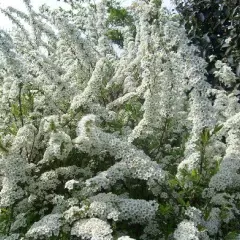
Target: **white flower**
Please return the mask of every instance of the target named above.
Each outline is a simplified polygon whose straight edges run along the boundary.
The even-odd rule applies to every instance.
[[[20,229],[18,228],[25,227],[27,226],[27,224],[26,214],[25,213],[21,213],[17,215],[14,222],[11,226],[11,231],[14,231],[17,232],[15,231]]]
[[[232,71],[231,67],[230,67],[225,63],[219,60],[217,60],[215,64],[217,71],[214,72],[214,75],[217,77],[219,77],[219,80],[227,86],[229,86],[236,81],[236,77],[234,73]]]
[[[174,239],[177,240],[200,240],[199,236],[199,232],[197,228],[194,223],[194,222],[186,220],[184,220],[178,224],[177,228],[174,232]]]
[[[89,198],[90,202],[91,202],[89,208],[88,214],[92,217],[98,217],[102,219],[112,219],[115,221],[127,220],[131,223],[138,223],[143,224],[149,222],[154,219],[158,208],[158,203],[154,201],[149,201],[138,199],[122,198],[114,194],[109,193],[107,194],[101,193],[97,195]]]
[[[128,236],[123,236],[117,239],[120,240],[136,240],[132,238],[131,238]]]
[[[26,234],[26,236],[35,239],[45,239],[52,236],[57,236],[59,235],[60,227],[62,226],[61,217],[63,217],[59,214],[51,214],[45,216],[37,222],[34,223],[30,228]]]
[[[78,181],[77,181],[73,179],[68,181],[65,183],[65,188],[67,188],[69,190],[73,190],[74,188],[74,184],[78,184],[80,182]]]
[[[225,43],[229,44],[231,42],[232,38],[230,37],[229,37],[225,39]]]
[[[71,230],[71,235],[76,236],[81,238],[86,239],[90,238],[96,240],[112,240],[113,238],[111,235],[112,231],[109,225],[104,221],[96,218],[93,218],[89,219],[83,219],[76,222],[74,224]]]

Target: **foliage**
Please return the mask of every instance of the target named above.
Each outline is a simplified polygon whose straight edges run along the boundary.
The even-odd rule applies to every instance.
[[[8,240],[37,239],[51,240],[84,239],[107,240],[146,240],[239,239],[240,195],[240,107],[235,90],[216,89],[208,83],[206,75],[207,62],[198,55],[198,49],[190,43],[183,27],[178,21],[178,17],[170,15],[160,7],[161,0],[140,1],[128,11],[116,3],[103,0],[97,4],[87,1],[71,1],[71,10],[58,9],[52,10],[44,5],[36,13],[28,0],[24,0],[29,14],[13,8],[2,10],[16,25],[16,29],[9,34],[0,29],[0,156],[1,178],[0,205],[0,239]],[[220,58],[214,73],[224,87],[237,82],[237,76]],[[116,53],[113,47],[116,33],[123,51]]]
[[[108,21],[107,19],[109,31],[108,29],[107,34],[107,35],[110,40],[114,43],[118,45],[119,45],[122,49],[124,40],[123,31],[122,27],[123,28],[127,26],[130,30],[132,34],[135,34],[136,29],[135,28],[133,16],[132,16],[130,11],[127,10],[127,9],[120,6],[119,2],[111,0],[106,3],[108,10]]]
[[[219,85],[218,79],[214,78],[215,64],[217,60],[221,60],[229,65],[237,76],[240,77],[240,57],[239,53],[240,45],[240,8],[238,0],[216,0],[212,1],[204,0],[201,1],[197,0],[173,0],[176,4],[176,8],[182,17],[185,27],[189,37],[194,44],[198,45],[201,52],[201,56],[205,58],[208,64],[209,81],[216,86]],[[215,59],[211,59],[213,55]]]

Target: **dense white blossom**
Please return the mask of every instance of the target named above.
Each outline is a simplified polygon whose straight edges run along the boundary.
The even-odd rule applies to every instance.
[[[86,209],[77,207],[78,206],[73,206],[71,207],[66,211],[63,214],[64,217],[67,222],[72,223],[79,219],[81,217],[86,217],[86,214],[83,213],[87,210]]]
[[[216,189],[216,191],[223,191],[227,189],[236,188],[240,186],[240,176],[239,172],[240,166],[239,156],[240,150],[239,146],[240,142],[239,138],[240,134],[240,131],[235,128],[228,131],[227,142],[228,146],[226,150],[226,154],[223,159],[221,163],[220,168],[216,175],[213,176],[209,184],[209,187]]]
[[[158,208],[158,204],[154,201],[148,201],[137,199],[131,199],[118,197],[117,195],[111,194],[99,194],[90,198],[89,214],[92,218],[94,216],[103,219],[112,219],[115,221],[127,220],[131,223],[138,223],[143,224],[152,220],[155,216],[156,212]]]
[[[26,215],[25,213],[21,213],[17,215],[16,218],[15,222],[13,223],[11,227],[11,231],[15,231],[19,230],[19,228],[25,227],[27,226]]]
[[[2,240],[18,240],[20,238],[20,234],[12,234],[9,236],[2,236],[4,237],[0,236],[0,238]]]
[[[199,56],[199,51],[188,39],[184,28],[175,15],[171,15],[160,7],[160,1],[135,1],[130,7],[123,9],[111,1],[70,1],[69,10],[59,9],[52,10],[45,5],[36,13],[29,0],[24,0],[28,13],[11,8],[1,11],[9,17],[16,26],[15,30],[9,33],[0,30],[0,214],[0,239],[9,240],[36,239],[53,239],[132,240],[161,240],[165,239],[194,240],[227,239],[230,233],[239,231],[240,177],[240,115],[239,90],[233,87],[239,80],[228,65],[220,59],[216,62],[214,76],[222,85],[218,88],[212,87],[207,81],[207,62]],[[121,48],[109,36],[115,32],[121,39]],[[115,20],[116,10],[125,16],[125,21]]]
[[[118,138],[113,135],[103,132],[95,126],[95,119],[94,114],[90,116],[86,116],[78,123],[79,127],[78,132],[81,134],[74,141],[77,146],[84,151],[88,150],[87,151],[91,154],[95,153],[96,154],[106,150],[109,151],[110,155],[115,156],[116,159],[122,159],[122,161],[116,163],[106,171],[101,173],[95,177],[87,180],[87,191],[97,191],[101,189],[101,188],[106,189],[108,188],[119,180],[128,177],[145,180],[147,181],[150,188],[155,193],[153,194],[158,194],[154,188],[159,186],[159,185],[166,177],[165,173],[156,162],[151,161],[151,159],[142,151],[137,149],[132,144]],[[85,146],[89,146],[87,150]]]
[[[215,64],[215,66],[217,69],[214,73],[215,76],[220,78],[218,79],[227,86],[230,85],[236,81],[236,77],[234,73],[232,72],[231,67],[230,67],[225,63],[224,63],[218,59]]]
[[[61,215],[59,214],[51,214],[45,216],[37,222],[34,223],[31,227],[26,234],[26,236],[31,238],[34,239],[45,239],[50,237],[51,236],[58,236],[60,231],[61,223]]]
[[[80,182],[75,180],[74,180],[70,180],[65,183],[65,188],[67,188],[69,190],[73,190],[74,188],[74,184],[78,184]]]
[[[112,230],[108,224],[104,221],[97,218],[91,218],[89,219],[83,219],[76,222],[74,224],[71,230],[71,235],[75,236],[80,237],[83,239],[87,239],[104,240],[111,240],[113,239],[111,234],[112,232]]]
[[[66,133],[62,132],[59,132],[55,133],[51,133],[49,143],[48,142],[49,146],[46,149],[45,153],[41,162],[42,163],[46,161],[50,161],[54,159],[55,158],[60,160],[64,160],[72,149],[72,144],[71,139]]]
[[[13,154],[8,156],[1,159],[1,165],[4,170],[4,176],[2,180],[2,188],[0,194],[1,201],[0,202],[1,206],[4,207],[12,205],[15,201],[22,199],[25,195],[25,191],[20,186],[28,181],[27,172],[27,160],[16,154],[16,155]]]
[[[130,236],[123,236],[117,239],[120,240],[133,240],[135,239],[128,237]]]
[[[199,240],[199,232],[197,228],[194,223],[194,222],[186,220],[183,220],[178,226],[174,233],[174,239],[179,240]]]

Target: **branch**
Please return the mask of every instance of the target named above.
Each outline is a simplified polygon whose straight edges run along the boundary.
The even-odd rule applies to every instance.
[[[23,117],[22,106],[21,95],[23,84],[24,83],[20,83],[19,86],[19,94],[18,98],[19,106],[20,116],[22,128],[24,125]]]

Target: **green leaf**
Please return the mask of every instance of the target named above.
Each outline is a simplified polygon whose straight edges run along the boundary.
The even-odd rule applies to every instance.
[[[206,146],[210,138],[210,132],[208,128],[204,128],[202,131],[201,136],[201,143],[205,146]]]
[[[10,208],[0,208],[0,233],[6,234],[4,233],[6,233],[6,229],[8,225],[9,219],[9,217],[11,213],[9,209]]]
[[[182,199],[184,198],[178,197],[177,199],[179,203],[183,206],[187,206],[187,203]]]
[[[172,208],[170,204],[166,203],[166,205],[160,204],[159,207],[159,212],[163,215],[167,215],[172,212]]]
[[[194,169],[191,171],[191,180],[197,182],[198,182],[200,178],[200,173],[199,175],[198,170]]]
[[[224,240],[238,240],[239,238],[239,233],[238,233],[234,231],[231,231],[233,232],[229,232],[225,237]]]
[[[168,182],[171,187],[173,188],[179,184],[178,180],[176,179],[170,179]]]
[[[106,36],[115,43],[121,45],[119,46],[123,46],[123,39],[124,41],[122,33],[118,30],[114,29],[111,29],[107,31]]]
[[[56,126],[53,120],[51,120],[50,125],[50,129],[55,132],[56,132]]]
[[[216,125],[212,133],[212,135],[216,134],[218,132],[222,129],[223,125]]]
[[[1,137],[0,138],[0,151],[7,153],[8,153],[8,149],[3,145]],[[2,210],[1,209],[1,211],[2,211]]]
[[[12,104],[11,107],[11,112],[14,116],[18,117],[20,113],[19,108],[17,104]]]
[[[200,232],[206,230],[206,227],[205,227],[201,225],[197,225],[197,227]]]

